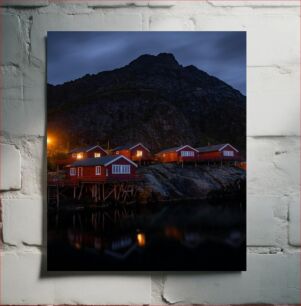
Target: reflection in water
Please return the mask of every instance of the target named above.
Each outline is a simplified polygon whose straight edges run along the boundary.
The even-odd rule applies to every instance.
[[[110,208],[88,207],[75,208],[67,206],[58,213],[49,213],[48,258],[49,270],[133,270],[137,269],[162,270],[192,269],[201,270],[240,270],[245,268],[245,206],[235,202],[228,203],[186,202],[176,203],[161,203],[154,205],[135,205]]]
[[[144,247],[146,243],[146,241],[145,234],[143,233],[138,233],[137,236],[137,242],[140,247]]]

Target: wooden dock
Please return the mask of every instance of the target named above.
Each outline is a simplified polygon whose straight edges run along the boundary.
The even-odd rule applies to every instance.
[[[65,199],[78,201],[84,198],[96,203],[104,203],[108,201],[123,203],[133,202],[136,198],[138,189],[138,183],[142,181],[142,176],[137,176],[130,179],[97,179],[99,180],[91,179],[79,179],[75,181],[67,180],[57,180],[53,179],[48,181],[47,195],[48,203],[50,203],[56,207],[59,208],[62,199]]]

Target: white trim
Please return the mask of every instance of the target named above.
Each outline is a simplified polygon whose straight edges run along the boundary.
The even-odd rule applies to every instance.
[[[118,156],[109,162],[103,165],[106,166],[107,166],[116,161],[120,159],[121,158],[125,159],[127,161],[133,165],[133,166],[138,167],[138,165],[126,157],[122,155],[118,155]]]
[[[226,150],[222,151],[224,157],[234,157],[234,151],[232,150]]]
[[[181,157],[195,157],[195,152],[191,150],[185,150],[181,151]]]
[[[198,152],[198,150],[188,145],[185,145],[176,150],[177,153],[179,151],[186,147],[188,147],[196,152]]]
[[[79,166],[78,168],[77,166],[77,177],[82,177],[83,175],[83,166]]]
[[[218,151],[222,151],[226,146],[229,146],[238,153],[239,151],[231,145],[229,144],[225,144],[223,147],[218,150]]]
[[[120,175],[127,174],[131,174],[131,166],[129,165],[123,165],[117,164],[113,164],[112,167],[112,174],[122,174]]]
[[[87,152],[89,152],[95,148],[99,148],[103,151],[106,152],[101,146],[97,145],[93,147],[88,150],[84,151]]]
[[[97,176],[101,175],[101,166],[95,166],[95,175]],[[98,170],[99,168],[99,172]]]
[[[141,146],[147,150],[149,152],[151,151],[142,144],[143,143],[139,143],[135,145],[132,147],[128,149],[131,150],[140,145]]]

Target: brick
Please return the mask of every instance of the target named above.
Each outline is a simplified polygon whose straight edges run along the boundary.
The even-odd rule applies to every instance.
[[[264,1],[258,1],[246,0],[242,1],[238,0],[234,1],[220,1],[208,0],[207,2],[211,5],[215,7],[254,7],[258,8],[273,7],[297,7],[298,5],[298,1],[268,1],[270,0]]]
[[[88,7],[99,8],[121,8],[134,6],[137,7],[146,7],[144,6],[163,8],[169,8],[175,5],[176,1],[148,0],[129,1],[111,0],[106,1],[98,0],[91,0],[86,1]],[[81,3],[81,1],[78,2]]]
[[[265,66],[278,65],[281,67],[285,68],[292,65],[299,67],[300,63],[300,57],[299,50],[297,46],[300,42],[298,9],[294,9],[295,15],[289,14],[281,14],[275,15],[264,13],[253,14],[249,16],[246,26],[248,41],[247,47],[248,61],[248,66]]]
[[[24,44],[22,40],[21,27],[20,20],[16,15],[12,14],[1,14],[0,18],[2,23],[3,31],[5,31],[2,47],[2,57],[1,63],[3,66],[12,64],[19,65],[22,61],[24,54]]]
[[[149,6],[151,7],[158,8],[162,7],[160,8],[170,8],[176,5],[176,1],[170,1],[154,0],[149,0]]]
[[[300,228],[300,222],[301,224],[300,217],[300,194],[297,194],[293,196],[290,196],[289,209],[289,243],[294,246],[299,246],[301,245]]]
[[[248,137],[247,144],[247,152],[248,172],[247,176],[248,192],[249,195],[266,195],[283,196],[292,193],[294,194],[299,192],[300,176],[299,170],[300,168],[299,149],[300,145],[298,137],[274,137],[270,138],[266,137]]]
[[[217,272],[208,273],[208,272],[188,274],[186,273],[167,275],[164,288],[163,298],[170,303],[187,303],[224,304],[229,303],[233,304],[252,303],[298,303],[300,300],[299,290],[300,280],[299,276],[300,262],[300,253],[283,255],[281,254],[268,255],[248,254],[248,267],[246,272],[237,273],[229,272],[225,273]]]
[[[275,246],[275,235],[276,221],[273,214],[273,208],[278,198],[274,197],[262,196],[249,196],[247,199],[247,246]]]
[[[258,66],[269,67],[275,65],[285,68],[293,65],[298,68],[300,62],[299,49],[300,42],[299,31],[299,10],[297,7],[286,10],[259,10],[246,7],[228,10],[226,14],[224,9],[219,8],[207,9],[205,14],[196,8],[193,17],[196,24],[196,30],[201,31],[220,31],[222,25],[224,31],[247,31],[247,49],[248,59],[247,57],[248,66]],[[250,99],[248,103],[252,102]]]
[[[298,80],[299,72],[299,67],[291,66],[283,68],[276,65],[269,67],[254,66],[248,67],[248,73],[247,77],[248,83],[248,122],[248,135],[300,135],[299,119],[300,111],[300,85]],[[273,110],[273,114],[271,117],[271,110]]]
[[[42,215],[43,207],[43,201],[41,197],[37,199],[2,199],[3,219],[3,238],[4,242],[9,244],[18,246],[22,245],[22,243],[30,245],[42,245],[42,236],[43,230],[42,226],[43,214]]]
[[[3,91],[2,114],[2,130],[11,135],[45,135],[45,75],[43,70],[25,65],[22,70],[20,68],[13,66],[6,66],[1,68],[1,74],[3,78]]]
[[[150,279],[148,275],[105,274],[95,273],[84,274],[78,273],[75,278],[73,273],[68,275],[60,274],[47,274],[41,275],[42,254],[37,251],[33,252],[2,252],[1,268],[2,276],[2,298],[1,303],[6,304],[99,304],[101,300],[102,304],[150,304]]]
[[[121,13],[119,14],[115,12],[111,13],[105,13],[103,19],[104,26],[103,31],[135,31],[142,30],[142,17],[140,14],[130,13]]]
[[[0,2],[0,6],[11,7],[37,7],[46,6],[50,3],[49,2],[48,0],[1,0]]]
[[[0,185],[0,191],[11,190],[16,190],[21,188],[21,160],[20,151],[12,145],[6,144],[0,144],[0,165],[1,163],[0,172],[1,176]]]
[[[88,7],[99,8],[116,8],[134,6],[148,6],[149,0],[143,1],[127,1],[113,0],[103,1],[97,0],[94,0],[90,1],[86,1],[88,6]]]
[[[0,67],[1,78],[1,82],[0,86],[1,90],[2,98],[4,101],[8,101],[8,103],[12,103],[16,102],[16,105],[19,106],[20,100],[21,102],[23,97],[22,86],[22,73],[19,68],[13,65],[7,65],[9,66],[4,66]],[[5,119],[5,115],[3,119]]]
[[[190,18],[183,16],[172,16],[160,15],[156,14],[151,16],[149,22],[149,30],[152,31],[185,31],[194,30],[194,23]]]
[[[43,187],[45,182],[46,176],[46,159],[45,161],[46,154],[46,148],[45,139],[41,137],[37,138],[33,138],[22,140],[22,149],[21,153],[22,157],[22,194],[29,197],[39,197],[43,194],[45,194],[45,190]]]

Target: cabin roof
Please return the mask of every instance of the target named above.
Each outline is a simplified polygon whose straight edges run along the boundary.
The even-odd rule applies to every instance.
[[[98,145],[95,145],[91,146],[87,146],[79,147],[75,148],[68,152],[71,153],[87,152],[88,152],[96,148],[100,148],[102,151],[106,151],[100,146]]]
[[[182,148],[189,147],[191,150],[196,151],[198,150],[188,145],[181,145],[183,146],[171,147],[173,148],[168,148],[159,152],[158,153],[158,154],[163,153],[173,152],[177,151],[176,152],[182,149]]]
[[[224,147],[229,146],[237,152],[239,151],[231,145],[226,143],[227,144],[221,144],[206,146],[197,148],[198,151],[202,153],[208,152],[221,151]]]
[[[76,161],[70,165],[71,167],[74,166],[98,166],[100,165],[107,166],[116,161],[120,159],[124,159],[128,162],[137,167],[137,164],[133,162],[124,156],[122,155],[113,155],[115,156],[110,155],[112,156],[107,156],[96,158],[89,158],[83,159]]]
[[[140,145],[141,146],[147,150],[147,151],[151,151],[141,143],[137,143],[135,144],[128,144],[115,147],[112,151],[125,150],[129,150],[133,149],[138,146]]]

